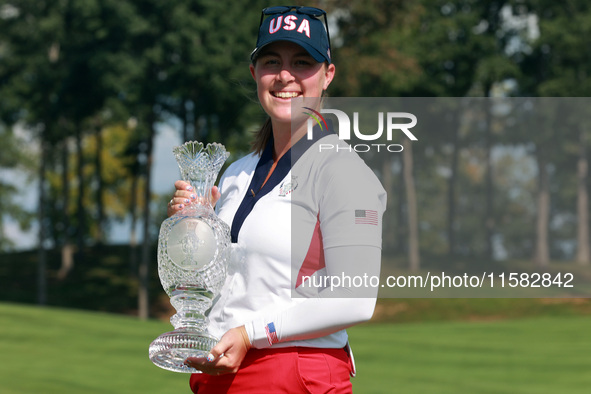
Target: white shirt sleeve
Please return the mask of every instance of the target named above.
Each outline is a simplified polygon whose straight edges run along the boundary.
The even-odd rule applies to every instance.
[[[271,346],[266,329],[268,323],[273,322],[277,337],[277,342],[282,342],[315,338],[333,333],[358,323],[369,320],[373,314],[377,296],[378,286],[370,286],[370,278],[379,278],[381,254],[381,248],[369,246],[342,246],[325,249],[325,256],[327,276],[330,280],[331,285],[319,293],[317,298],[309,298],[296,305],[285,310],[270,314],[245,324],[246,331],[252,344],[255,348],[263,348]],[[359,287],[359,281],[353,278],[365,278],[363,285]]]

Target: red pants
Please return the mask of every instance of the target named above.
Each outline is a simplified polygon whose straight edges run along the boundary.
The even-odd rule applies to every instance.
[[[250,394],[277,393],[352,393],[352,386],[349,379],[351,366],[348,354],[344,349],[331,349],[295,347],[271,349],[252,349],[248,351],[237,373],[213,376],[204,373],[192,374],[190,380],[190,387],[194,393],[203,394],[246,393]]]

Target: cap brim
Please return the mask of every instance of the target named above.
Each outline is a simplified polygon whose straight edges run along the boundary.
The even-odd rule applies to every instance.
[[[262,49],[270,44],[277,42],[284,41],[292,42],[300,46],[305,50],[319,63],[327,61],[330,63],[330,59],[323,55],[317,50],[307,43],[303,41],[293,38],[283,38],[275,40],[263,44],[254,49],[251,55],[251,61],[254,61],[257,55]]]

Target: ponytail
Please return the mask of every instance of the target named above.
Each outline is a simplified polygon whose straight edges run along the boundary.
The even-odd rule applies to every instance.
[[[252,149],[255,154],[261,155],[267,145],[269,141],[272,136],[272,126],[270,117],[269,116],[255,136],[255,139],[252,144]]]

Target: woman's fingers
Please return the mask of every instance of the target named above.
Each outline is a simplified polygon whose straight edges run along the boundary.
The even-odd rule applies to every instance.
[[[174,183],[175,191],[167,206],[167,215],[170,217],[188,205],[189,205],[197,201],[197,196],[191,184],[185,181],[179,180]],[[210,198],[212,207],[214,207],[221,196],[220,192],[216,186],[212,186]]]
[[[191,185],[187,182],[182,180],[177,180],[174,184],[176,190],[179,191],[191,191],[192,189]]]
[[[196,200],[196,195],[193,190],[193,187],[187,182],[181,180],[177,180],[174,185],[176,189],[171,199],[167,205],[167,216],[171,216]]]
[[[198,358],[190,357],[185,360],[185,364],[209,374],[214,375],[218,375],[237,372],[243,360],[251,346],[249,339],[244,326],[233,328],[224,334],[221,339],[211,350],[209,355],[205,358],[202,357]]]
[[[217,186],[213,186],[211,190],[211,204],[214,208],[221,195]]]

